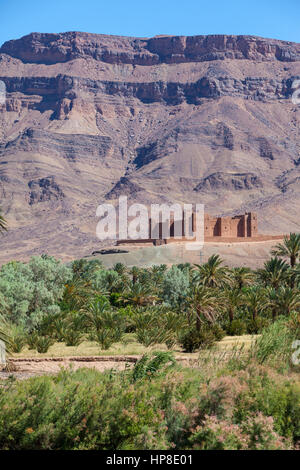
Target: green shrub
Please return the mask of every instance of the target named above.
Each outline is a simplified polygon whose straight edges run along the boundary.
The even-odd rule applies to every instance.
[[[288,363],[291,357],[292,351],[292,343],[294,338],[293,334],[289,328],[285,318],[280,318],[263,330],[261,336],[257,338],[253,347],[253,355],[260,364],[271,360],[278,364],[282,362]]]
[[[227,324],[226,329],[228,335],[233,336],[237,336],[246,334],[247,330],[247,326],[246,322],[240,319],[236,319],[229,323]]]
[[[52,346],[54,344],[54,340],[50,337],[44,336],[37,336],[36,338],[35,345],[36,349],[38,352],[39,353],[47,353],[51,345]]]
[[[260,413],[249,416],[247,420],[240,425],[231,423],[226,420],[221,420],[214,416],[207,416],[204,425],[196,430],[189,439],[194,449],[201,450],[286,450],[290,448],[290,441],[281,438],[274,429],[273,419]]]
[[[262,332],[262,330],[270,325],[270,320],[266,318],[262,317],[258,317],[254,320],[252,319],[248,322],[247,326],[247,330],[248,334],[258,334]]]
[[[5,299],[7,306],[6,318],[29,331],[31,331],[39,326],[46,315],[53,315],[59,312],[58,302],[62,296],[64,289],[64,284],[71,276],[71,270],[62,263],[46,255],[32,257],[28,263],[16,262],[11,262],[2,266],[0,272],[0,293]]]
[[[21,326],[11,325],[9,327],[10,348],[11,352],[16,353],[20,353],[26,344],[26,334],[24,330]]]
[[[63,335],[63,339],[67,347],[68,346],[78,346],[84,339],[84,337],[82,333],[74,328],[72,325],[68,325],[65,329]]]
[[[143,383],[139,387],[126,381],[122,381],[122,376],[108,373],[104,374],[95,371],[82,369],[76,372],[63,371],[56,377],[39,377],[8,385],[5,390],[0,388],[0,449],[44,449],[65,449],[122,450],[166,448],[165,433],[165,424],[157,396],[153,400],[151,390]]]
[[[214,335],[216,341],[220,341],[226,336],[226,332],[225,331],[219,324],[215,323],[209,327],[212,331]]]
[[[203,328],[199,331],[194,328],[183,331],[179,336],[179,343],[182,347],[185,352],[191,353],[197,350],[202,349],[207,349],[211,348],[216,340],[213,330],[208,327],[201,327]]]
[[[287,449],[300,447],[300,393],[299,384],[292,380],[287,381],[270,369],[253,363],[242,370],[220,375],[211,364],[208,372],[200,369],[185,369],[176,365],[173,356],[167,352],[143,356],[132,370],[99,372],[91,369],[63,370],[56,376],[37,377],[19,381],[6,381],[0,389],[0,450],[43,449],[63,450],[74,449],[108,450],[159,449]]]
[[[37,332],[32,332],[32,333],[27,335],[26,340],[26,342],[28,346],[29,350],[36,350],[37,340],[38,336],[39,336]]]
[[[173,354],[169,352],[155,352],[150,355],[143,355],[141,359],[136,363],[132,372],[132,378],[134,382],[140,379],[146,378],[150,379],[159,373],[165,372],[175,365],[176,361]]]

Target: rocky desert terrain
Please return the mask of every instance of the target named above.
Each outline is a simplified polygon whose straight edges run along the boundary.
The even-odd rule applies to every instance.
[[[10,229],[1,239],[0,262],[12,259],[25,259],[33,254],[48,253],[66,260],[86,255],[102,245],[96,237],[96,207],[105,201],[115,202],[120,195],[127,195],[131,200],[149,204],[153,202],[197,202],[205,204],[206,211],[214,215],[234,215],[247,210],[258,212],[260,233],[277,234],[300,230],[299,206],[300,202],[300,105],[292,104],[293,82],[300,77],[300,44],[248,36],[160,36],[152,38],[119,37],[76,32],[57,34],[34,33],[20,39],[5,42],[0,49],[0,79],[6,84],[7,100],[0,107],[0,175],[1,205]]]

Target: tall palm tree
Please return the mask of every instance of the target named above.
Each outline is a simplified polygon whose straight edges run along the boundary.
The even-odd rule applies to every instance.
[[[83,308],[84,306],[95,292],[91,286],[90,282],[85,281],[84,279],[78,278],[75,275],[74,280],[69,282],[65,286],[61,302],[61,309],[64,310],[77,311]],[[101,292],[102,295],[106,295],[106,292]],[[100,292],[97,293],[100,295]]]
[[[300,288],[300,263],[297,263],[294,268],[291,269],[290,281],[290,285],[292,288],[296,287]]]
[[[273,255],[281,257],[286,257],[290,259],[290,264],[293,269],[300,255],[300,233],[290,233],[290,236],[285,236],[283,242],[283,243],[276,245],[272,252]]]
[[[244,300],[243,295],[240,289],[236,288],[232,289],[231,288],[227,288],[222,292],[224,293],[225,307],[228,314],[229,319],[230,323],[234,320],[235,313],[237,312],[238,308],[242,305]]]
[[[214,324],[222,312],[221,305],[222,307],[222,298],[219,292],[217,292],[217,289],[209,288],[205,286],[198,284],[194,284],[192,288],[188,297],[190,308],[190,313],[195,314],[196,318],[196,329],[199,331],[201,327],[201,323],[205,321]],[[189,315],[189,323],[191,319]]]
[[[270,309],[272,314],[272,318],[274,322],[278,314],[278,305],[277,300],[278,296],[277,294],[277,290],[272,287],[267,287],[266,290],[266,297],[268,306]]]
[[[290,268],[288,264],[284,261],[276,257],[271,259],[264,263],[264,268],[258,270],[258,276],[260,280],[264,283],[266,287],[269,286],[277,289],[287,281],[290,273]]]
[[[153,290],[150,285],[145,284],[140,282],[136,282],[130,286],[129,291],[124,292],[121,297],[124,301],[130,303],[134,305],[139,306],[150,304],[154,305],[158,297],[153,294]]]
[[[257,286],[253,286],[245,290],[245,304],[248,308],[249,312],[251,313],[253,321],[255,321],[259,314],[263,313],[266,309],[268,306],[265,289],[263,289]]]
[[[294,311],[300,312],[300,294],[298,290],[291,289],[290,287],[281,287],[277,292],[276,304],[278,313],[280,315],[285,315],[289,316]]]
[[[221,266],[223,262],[219,255],[212,255],[205,264],[201,265],[195,264],[195,268],[194,281],[203,285],[207,287],[223,287],[227,284],[231,284],[228,268]]]
[[[255,276],[253,272],[250,268],[244,267],[236,267],[231,270],[231,276],[233,280],[235,286],[240,290],[244,287],[245,287],[252,284],[254,280]]]

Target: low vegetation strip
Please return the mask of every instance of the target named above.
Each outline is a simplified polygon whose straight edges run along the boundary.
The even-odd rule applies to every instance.
[[[202,265],[180,264],[171,266],[159,265],[149,268],[127,267],[119,262],[111,269],[105,269],[98,260],[77,260],[66,266],[50,256],[33,257],[29,263],[11,262],[0,269],[1,339],[5,344],[9,360],[0,379],[0,449],[250,449],[300,449],[300,433],[299,342],[300,338],[300,234],[291,234],[274,248],[270,258],[261,269],[229,268],[218,255],[213,255]]]
[[[297,449],[300,442],[300,395],[299,382],[281,356],[280,363],[281,373],[266,362],[260,364],[258,360],[261,345],[258,349],[242,357],[231,357],[221,363],[214,361],[212,356],[204,357],[201,368],[192,369],[180,366],[170,352],[159,352],[145,355],[131,368],[123,370],[107,370],[102,373],[94,369],[62,370],[56,375],[30,378],[22,381],[5,380],[0,388],[0,449],[82,449],[112,450],[153,449],[223,449],[252,450]]]

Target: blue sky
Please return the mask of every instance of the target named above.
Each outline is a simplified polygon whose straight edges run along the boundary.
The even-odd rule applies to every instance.
[[[7,40],[17,38],[32,32],[46,32],[83,31],[108,34],[148,37],[158,34],[192,35],[197,34],[250,34],[300,42],[300,0],[166,0],[104,0],[53,0],[49,1],[35,0],[0,0],[0,44]]]

